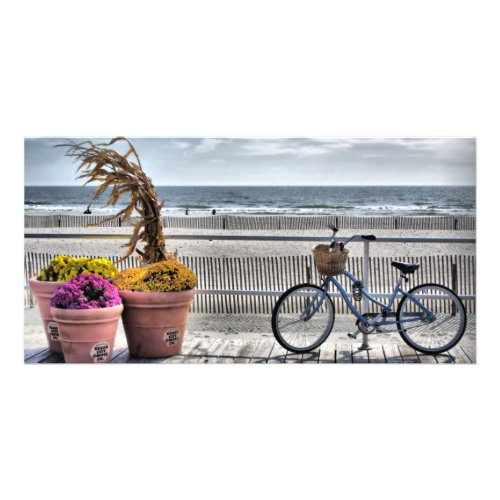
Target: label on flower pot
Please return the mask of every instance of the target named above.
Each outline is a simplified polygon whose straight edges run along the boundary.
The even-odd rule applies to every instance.
[[[179,337],[180,331],[178,328],[168,328],[164,334],[163,339],[169,346],[174,346],[177,342]]]
[[[91,357],[93,358],[94,362],[100,362],[105,361],[109,354],[110,349],[110,345],[106,342],[101,342],[96,344],[95,344],[92,348],[90,352]]]
[[[48,332],[52,341],[60,341],[59,333],[57,323],[53,321],[52,321],[47,324]]]

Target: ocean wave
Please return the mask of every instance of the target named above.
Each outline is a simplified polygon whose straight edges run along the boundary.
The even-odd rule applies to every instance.
[[[475,209],[452,206],[422,205],[418,204],[404,205],[381,204],[377,205],[357,205],[353,206],[347,205],[309,204],[297,207],[273,206],[264,205],[252,206],[210,206],[202,204],[188,206],[190,215],[209,215],[214,208],[218,215],[355,215],[363,216],[372,215],[386,215],[390,216],[399,215],[475,215]],[[24,209],[26,214],[61,213],[73,215],[81,215],[87,209],[87,205],[79,205],[59,204],[55,205],[42,203],[36,204],[25,203]],[[124,206],[117,206],[113,207],[91,207],[91,215],[109,215],[119,212]],[[161,210],[163,215],[184,215],[186,210],[185,205],[175,207],[165,207]],[[138,216],[135,212],[132,216]]]
[[[82,214],[87,209],[87,205],[64,205],[42,204],[29,204],[25,202],[25,212],[45,212],[43,213],[52,212],[56,213],[59,212],[70,212],[75,215]],[[91,212],[96,215],[101,214],[107,214],[116,213],[122,208],[118,207],[111,207],[97,208],[91,207]]]

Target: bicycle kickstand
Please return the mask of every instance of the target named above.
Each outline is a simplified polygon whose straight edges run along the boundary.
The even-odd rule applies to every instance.
[[[371,350],[372,348],[369,344],[369,334],[367,334],[363,333],[363,338],[362,343],[358,348],[358,350]]]

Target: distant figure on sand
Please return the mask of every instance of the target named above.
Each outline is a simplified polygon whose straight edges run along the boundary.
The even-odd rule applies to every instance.
[[[185,215],[189,215],[189,208],[186,208],[185,213]]]
[[[90,206],[89,204],[87,208],[84,212],[85,215],[91,214],[90,207]]]
[[[215,215],[216,214],[216,210],[214,208],[212,211],[212,215]]]

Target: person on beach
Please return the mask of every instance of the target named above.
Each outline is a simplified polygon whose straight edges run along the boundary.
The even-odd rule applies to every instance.
[[[214,208],[212,211],[212,215],[215,215],[216,214],[216,210]]]
[[[185,215],[189,215],[189,208],[186,208]]]
[[[91,214],[90,207],[90,206],[89,204],[87,208],[84,212],[85,215]]]

